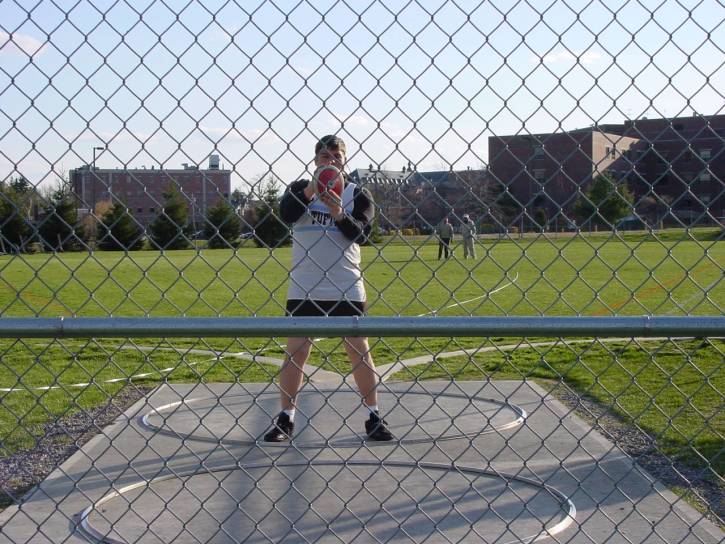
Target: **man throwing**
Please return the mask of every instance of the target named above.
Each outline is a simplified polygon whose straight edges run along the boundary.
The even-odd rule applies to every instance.
[[[346,161],[346,145],[342,139],[332,134],[319,139],[315,147],[315,166],[331,165],[337,168],[343,177],[343,188],[341,197],[333,192],[323,192],[317,195],[312,182],[305,180],[293,182],[287,189],[280,202],[280,219],[293,226],[292,264],[285,312],[290,316],[364,316],[367,308],[366,296],[360,264],[361,260],[359,243],[369,234],[375,211],[374,202],[369,192],[350,182],[344,172]],[[264,437],[265,442],[279,442],[290,440],[293,434],[296,409],[296,397],[303,381],[303,368],[310,354],[312,343],[311,338],[288,338],[287,353],[279,378],[282,410],[272,428]],[[378,378],[366,337],[348,337],[343,340],[352,366],[352,372],[369,415],[365,423],[366,434],[370,440],[381,441],[393,440],[393,436],[380,416],[377,395]]]

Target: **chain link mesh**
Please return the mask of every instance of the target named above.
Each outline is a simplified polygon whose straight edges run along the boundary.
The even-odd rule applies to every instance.
[[[444,318],[513,317],[581,317],[671,316],[703,325],[724,315],[725,131],[725,7],[720,1],[512,2],[413,1],[237,2],[28,2],[0,0],[0,330],[11,330],[9,319],[28,318],[26,331],[0,338],[0,542],[535,542],[723,542],[724,334],[614,336],[606,330],[585,339],[571,325],[556,336],[464,334]],[[173,334],[178,321],[137,337],[115,338],[120,318],[265,318],[290,312],[290,293],[328,290],[323,300],[365,301],[338,277],[341,259],[364,278],[368,314],[389,319],[388,330],[363,345],[333,337],[330,317],[310,341],[307,364],[292,362],[287,317],[261,335],[226,338]],[[298,366],[302,381],[292,440],[273,444],[262,440],[279,414],[283,367]],[[343,167],[347,188],[337,209],[303,191],[321,161]],[[374,390],[393,441],[377,443],[365,429],[364,365],[374,369]],[[100,333],[81,338],[29,332],[46,317],[98,318]],[[442,331],[432,337],[400,333],[403,318],[435,319]],[[328,133],[344,140],[343,158],[322,157],[315,145]]]

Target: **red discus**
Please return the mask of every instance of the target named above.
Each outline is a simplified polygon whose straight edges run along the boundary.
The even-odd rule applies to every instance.
[[[320,195],[326,192],[331,192],[337,194],[338,198],[342,196],[343,188],[343,180],[340,170],[333,166],[329,165],[322,165],[315,170],[314,175],[314,187],[316,194]]]

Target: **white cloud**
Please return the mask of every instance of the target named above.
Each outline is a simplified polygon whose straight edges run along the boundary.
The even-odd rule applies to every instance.
[[[199,125],[199,129],[205,134],[215,137],[224,136],[225,138],[236,139],[241,139],[241,135],[237,130],[231,129],[228,127],[220,127],[204,125]]]
[[[355,114],[345,120],[345,124],[355,127],[366,127],[372,125],[373,121],[368,115],[360,114]]]
[[[12,38],[7,32],[0,30],[0,53],[6,52],[13,53],[22,53],[30,56],[42,54],[45,49],[46,44],[29,35],[18,33],[13,33]]]
[[[580,64],[590,64],[599,60],[602,56],[601,54],[593,51],[587,51],[583,53],[572,52],[568,50],[563,50],[554,52],[546,54],[543,58],[533,56],[532,61],[537,63],[541,61],[546,64],[552,64],[562,62],[571,63],[575,62],[578,55]]]

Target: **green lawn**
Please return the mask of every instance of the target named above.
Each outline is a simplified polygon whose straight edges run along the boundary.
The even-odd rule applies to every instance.
[[[725,287],[721,281],[725,252],[724,241],[699,241],[685,237],[679,241],[612,241],[602,237],[562,239],[484,240],[478,247],[478,261],[437,261],[437,247],[433,242],[390,243],[362,249],[371,315],[417,315],[434,311],[441,315],[607,315],[676,314],[720,315],[725,304]],[[215,250],[117,253],[111,252],[24,255],[0,257],[0,314],[4,316],[165,316],[169,315],[214,316],[282,315],[285,302],[290,249],[267,250],[244,246],[237,250]]]
[[[160,384],[165,379],[171,382],[268,382],[274,379],[278,371],[277,367],[226,356],[221,357],[191,353],[183,349],[173,349],[166,342],[119,340],[59,340],[26,339],[22,340],[0,340],[0,388],[15,390],[0,392],[0,456],[6,456],[20,449],[32,447],[36,438],[43,433],[43,425],[65,415],[81,410],[104,404],[125,385],[152,386]],[[227,341],[226,353],[244,351],[236,342]],[[198,340],[193,347],[197,349],[209,349]],[[139,349],[147,345],[153,350]]]

